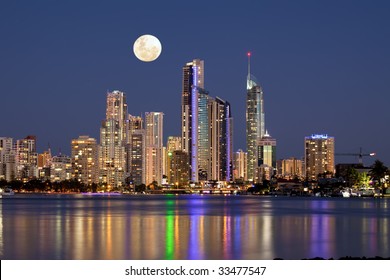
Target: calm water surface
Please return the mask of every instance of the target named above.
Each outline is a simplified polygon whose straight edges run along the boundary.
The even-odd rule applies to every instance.
[[[390,230],[389,199],[315,198],[193,195],[165,196],[154,195],[136,196],[46,195],[20,195],[0,199],[0,255],[1,259],[136,259],[298,259],[318,257],[335,258],[346,256],[390,257],[389,236]]]

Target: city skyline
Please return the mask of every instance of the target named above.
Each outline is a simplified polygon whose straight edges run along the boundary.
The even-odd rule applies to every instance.
[[[142,21],[148,10],[145,4],[99,3],[90,13],[87,1],[75,7],[75,2],[63,3],[56,7],[49,3],[6,3],[0,14],[2,39],[8,43],[0,46],[2,103],[7,105],[1,109],[1,136],[21,139],[28,135],[37,135],[37,152],[45,151],[49,142],[54,155],[60,151],[70,155],[70,141],[84,134],[99,140],[99,122],[104,119],[105,91],[118,90],[127,93],[129,114],[136,115],[151,111],[164,112],[164,144],[168,136],[180,136],[180,121],[181,67],[185,62],[198,57],[206,61],[205,83],[212,96],[221,96],[231,103],[234,120],[234,151],[245,149],[245,100],[246,52],[252,51],[251,71],[264,89],[266,124],[270,134],[278,141],[277,158],[304,157],[303,138],[314,133],[328,133],[336,138],[335,153],[358,153],[361,146],[364,152],[377,152],[377,158],[389,165],[390,153],[384,140],[389,136],[386,127],[388,97],[385,83],[389,73],[389,58],[385,50],[389,48],[389,20],[386,15],[390,8],[389,3],[378,1],[375,6],[366,1],[338,3],[290,3],[282,1],[282,5],[248,1],[240,5],[228,4],[222,7],[200,1],[199,8],[177,2],[168,7],[156,2],[156,10],[149,11],[154,20]],[[162,41],[163,51],[160,58],[151,63],[138,62],[132,53],[131,46],[135,39],[144,32],[154,34]],[[185,35],[178,23],[185,18],[185,12],[190,8],[203,13],[203,20],[198,23],[194,37]],[[356,157],[339,157],[335,162],[358,162]],[[368,166],[372,161],[367,158],[363,160]],[[140,26],[135,24],[137,20],[145,23]]]

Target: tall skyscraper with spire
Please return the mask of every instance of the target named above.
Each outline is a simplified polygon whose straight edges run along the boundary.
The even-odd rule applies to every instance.
[[[248,52],[248,65],[247,88],[246,111],[246,133],[247,155],[247,174],[248,180],[255,182],[257,179],[257,168],[258,164],[257,160],[258,156],[257,147],[258,143],[262,138],[265,134],[265,123],[264,110],[263,91],[261,87],[254,76],[250,72],[250,62],[251,54],[252,53]]]

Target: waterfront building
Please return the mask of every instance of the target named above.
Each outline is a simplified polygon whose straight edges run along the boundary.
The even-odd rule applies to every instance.
[[[72,173],[72,177],[78,181],[86,185],[90,185],[94,183],[98,183],[98,147],[96,139],[88,136],[80,136],[76,139],[72,139],[71,144],[71,155]]]
[[[14,172],[15,164],[14,166],[15,161],[14,156],[12,151],[13,147],[13,138],[7,137],[0,137],[0,179],[6,180],[9,181],[13,180],[15,176],[15,170]]]
[[[109,190],[113,188],[119,188],[123,186],[127,167],[126,156],[126,149],[128,141],[127,134],[128,129],[127,126],[128,114],[125,93],[119,91],[107,92],[107,99],[106,118],[102,123],[100,130],[99,162],[99,181],[107,186]]]
[[[239,149],[234,155],[234,179],[235,181],[240,180],[244,182],[247,181],[247,153],[245,152],[241,149]]]
[[[214,98],[209,95],[209,92],[204,89],[204,61],[196,59],[188,63],[183,68],[182,114],[182,150],[188,154],[190,170],[190,181],[194,183],[201,183],[208,180],[229,181],[233,178],[233,156],[232,145],[233,147],[232,134],[233,126],[230,103],[219,98]]]
[[[303,162],[301,159],[297,159],[297,158],[292,157],[288,159],[282,159],[277,161],[277,174],[279,178],[287,179],[291,180],[292,179],[297,178],[301,179],[305,177],[303,166]]]
[[[257,170],[258,164],[257,159],[258,151],[257,147],[258,143],[265,134],[265,120],[264,107],[263,92],[262,88],[256,80],[256,79],[250,72],[250,58],[251,54],[248,52],[248,66],[247,87],[246,110],[246,139],[248,158],[247,172],[248,180],[252,181],[256,181],[257,176]]]
[[[130,182],[136,186],[143,184],[145,184],[146,180],[146,175],[145,168],[146,170],[145,157],[146,151],[145,144],[146,140],[145,134],[146,134],[144,129],[134,129],[132,132],[130,147],[131,145],[131,155],[130,153],[131,171],[129,176]]]
[[[219,181],[225,181],[230,182],[233,178],[233,143],[232,139],[233,121],[229,102],[224,101],[218,97],[209,99],[209,136],[208,140],[209,150],[209,173],[208,180]]]
[[[145,114],[146,136],[146,175],[146,185],[148,185],[155,181],[159,185],[161,185],[163,176],[163,112],[147,112]]]
[[[127,131],[128,113],[128,109],[126,101],[126,97],[125,93],[117,90],[111,92],[107,92],[106,109],[106,120],[115,120],[117,123],[118,134],[120,142],[124,145],[127,141],[127,137],[128,133]]]
[[[178,136],[169,136],[167,140],[166,149],[166,171],[165,175],[167,176],[167,180],[169,184],[173,184],[177,183],[173,180],[172,174],[173,170],[172,161],[173,152],[177,151],[181,151],[182,153],[182,138]],[[186,185],[188,182],[189,176],[186,179],[187,180]],[[187,176],[188,176],[188,169],[186,172]],[[188,160],[188,156],[187,155],[186,160]],[[173,177],[176,179],[177,177],[178,176]],[[188,166],[188,161],[187,163],[187,168]]]
[[[306,178],[310,180],[316,180],[320,174],[334,174],[335,170],[334,155],[334,148],[335,142],[334,137],[331,137],[326,134],[314,134],[305,138],[305,160],[306,174]]]
[[[50,170],[52,158],[51,150],[49,147],[48,150],[38,154],[38,176],[40,179],[41,180],[45,181],[50,180]]]
[[[190,180],[193,182],[199,182],[198,153],[198,106],[199,90],[204,88],[204,61],[199,59],[195,59],[192,61],[187,63],[183,68],[182,91],[182,102],[181,106],[182,112],[182,150],[187,153],[189,157],[190,175]]]
[[[51,157],[52,159],[51,151],[50,147],[48,150],[38,154],[38,168],[40,169],[50,167],[51,163]]]
[[[265,179],[266,180],[270,180],[275,173],[276,169],[276,140],[269,135],[267,130],[265,134],[258,143],[258,183]]]
[[[176,150],[172,151],[168,151],[167,156],[168,154],[168,160],[167,160],[169,167],[168,178],[168,182],[173,185],[177,187],[182,186],[186,186],[188,185],[188,181],[190,169],[188,162],[189,162],[188,158],[188,154],[186,152],[179,150]]]
[[[132,165],[131,158],[132,160],[132,145],[131,147],[132,140],[131,138],[133,133],[135,130],[139,130],[144,128],[144,121],[142,117],[140,116],[134,116],[130,114],[128,116],[127,143],[126,144],[126,176],[131,177],[132,171],[131,169]]]
[[[72,163],[71,158],[65,155],[61,154],[57,155],[59,156],[53,156],[51,161],[50,170],[50,181],[53,182],[59,182],[72,179]]]
[[[36,136],[29,135],[23,139],[17,140],[14,144],[14,148],[16,172],[16,179],[21,180],[25,182],[31,179],[38,177],[38,168],[37,163],[38,155],[36,151]]]

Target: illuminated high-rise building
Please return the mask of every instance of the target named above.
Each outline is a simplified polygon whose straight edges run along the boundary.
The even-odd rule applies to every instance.
[[[297,159],[297,158],[292,157],[288,159],[277,160],[277,176],[285,179],[304,178],[303,167],[303,162],[301,159]]]
[[[178,186],[184,186],[188,185],[189,171],[190,171],[188,162],[188,154],[180,150],[173,150],[175,151],[171,151],[167,152],[168,161],[168,182],[173,185],[177,187]]]
[[[16,175],[16,179],[24,181],[28,181],[30,179],[38,177],[38,168],[37,163],[38,159],[38,155],[36,151],[36,137],[30,135],[23,139],[17,140],[14,146],[15,154]]]
[[[182,138],[177,136],[169,136],[167,142],[166,149],[167,147],[167,152],[171,152],[180,150],[181,152],[182,148]]]
[[[189,155],[190,175],[190,181],[197,182],[199,181],[198,150],[198,128],[199,124],[198,117],[198,109],[199,111],[198,102],[200,89],[204,89],[204,61],[199,59],[194,59],[193,61],[188,63],[183,67],[182,100],[182,145],[183,151]]]
[[[127,140],[127,136],[128,134],[127,130],[128,116],[128,109],[126,101],[126,97],[125,93],[117,90],[111,92],[107,92],[106,111],[106,120],[115,120],[118,124],[118,131],[120,139],[119,140],[125,144]]]
[[[247,153],[240,149],[234,154],[234,179],[237,180],[247,181]]]
[[[38,154],[38,168],[43,168],[50,167],[51,163],[51,157],[52,159],[51,151],[50,147],[48,150],[43,152],[43,153]]]
[[[106,118],[102,123],[100,131],[99,162],[99,181],[102,183],[107,185],[108,189],[121,187],[124,183],[127,165],[126,156],[126,149],[128,141],[127,137],[128,133],[127,123],[128,117],[126,98],[125,93],[119,91],[107,92],[107,99]]]
[[[0,137],[0,179],[3,179],[9,181],[15,179],[15,159],[14,154],[12,150],[13,146],[13,139],[9,137]]]
[[[266,130],[265,135],[261,139],[258,144],[258,181],[266,180],[270,180],[273,175],[275,174],[276,170],[276,140],[271,137]]]
[[[132,138],[131,140],[132,135],[135,130],[140,130],[144,128],[143,125],[143,118],[140,116],[134,116],[129,114],[128,117],[127,137],[126,152],[126,175],[131,177],[132,172],[131,167],[132,169],[132,161],[131,163],[132,157],[132,147],[131,142],[132,144]]]
[[[306,178],[310,180],[314,180],[318,178],[318,175],[323,174],[334,174],[335,170],[334,155],[334,148],[335,142],[334,137],[331,137],[326,134],[314,134],[305,138],[305,158]]]
[[[73,178],[86,185],[90,185],[94,183],[98,183],[98,148],[96,139],[88,136],[81,136],[76,139],[72,139],[71,144],[71,152],[72,174],[72,178]]]
[[[264,110],[263,91],[261,87],[254,76],[250,72],[250,58],[251,54],[248,52],[248,65],[247,88],[246,111],[246,135],[247,151],[248,161],[247,172],[248,180],[252,181],[256,181],[258,176],[257,173],[258,162],[257,161],[257,147],[258,143],[265,134],[265,123]]]
[[[71,157],[61,154],[57,155],[59,156],[53,156],[51,161],[50,170],[50,181],[53,182],[58,182],[72,179],[72,162]]]
[[[208,180],[225,181],[231,181],[233,178],[233,144],[232,140],[233,126],[233,121],[229,102],[227,102],[217,97],[209,99],[209,133],[208,142],[210,155],[208,159],[209,163],[209,173]]]
[[[148,185],[155,181],[159,185],[161,185],[163,176],[163,113],[159,112],[145,112],[146,140],[146,185]]]
[[[130,182],[136,186],[143,184],[145,184],[146,180],[146,174],[145,170],[146,170],[145,156],[146,154],[145,141],[146,136],[145,129],[134,129],[132,132],[131,140],[130,144],[131,148],[130,161],[131,163]]]

